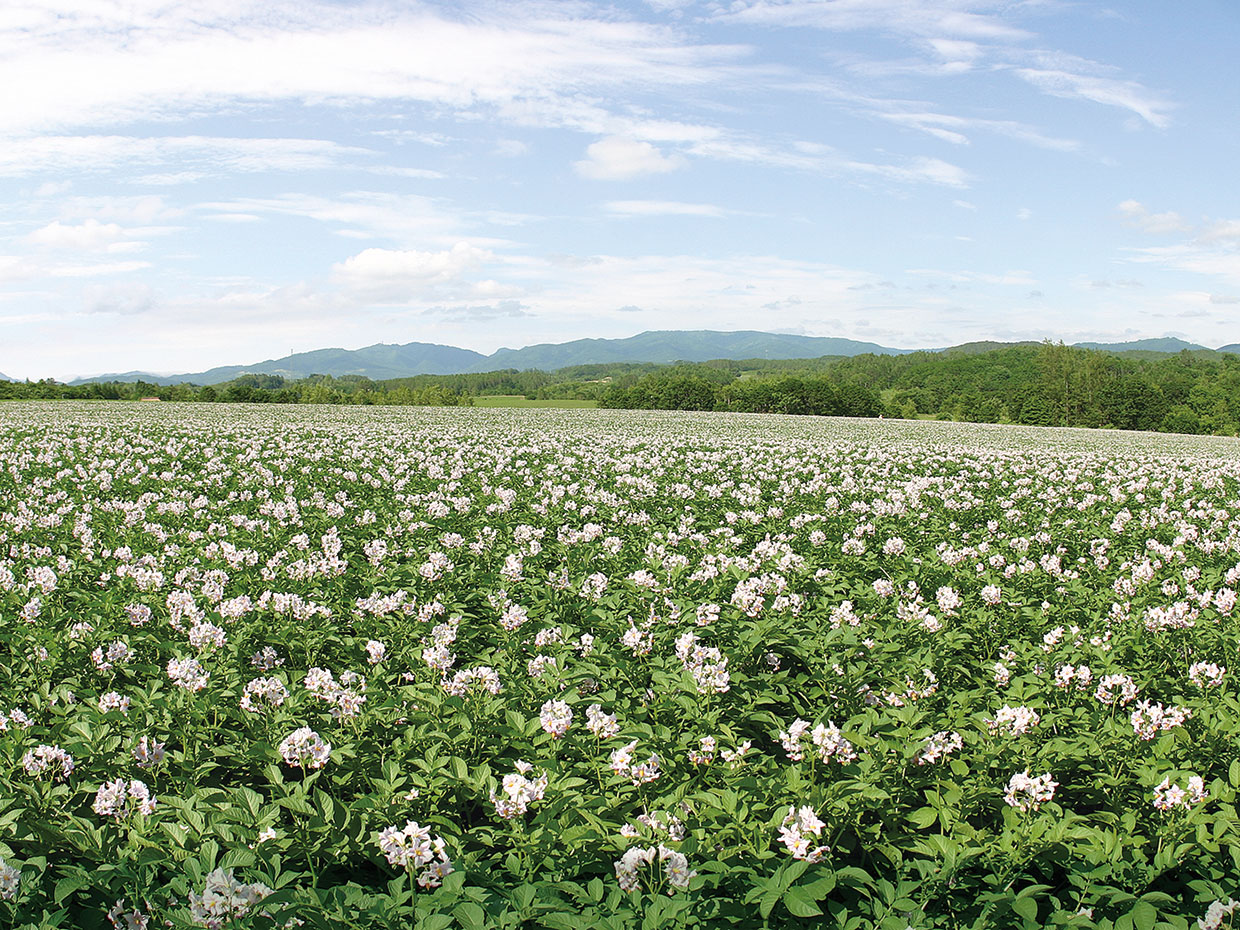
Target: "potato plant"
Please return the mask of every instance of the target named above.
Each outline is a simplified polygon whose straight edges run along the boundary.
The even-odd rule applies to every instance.
[[[0,921],[16,926],[557,928],[760,927],[1227,927],[1240,886],[1240,639],[1240,447],[1232,440],[934,423],[603,411],[401,410],[61,403],[0,406]]]

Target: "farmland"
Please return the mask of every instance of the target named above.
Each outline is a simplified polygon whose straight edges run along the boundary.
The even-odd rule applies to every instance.
[[[1240,708],[1235,674],[1240,667],[1240,446],[1236,440],[925,422],[581,410],[406,409],[60,403],[0,406],[0,915],[17,926],[188,926],[659,927],[1226,927],[1240,884]]]

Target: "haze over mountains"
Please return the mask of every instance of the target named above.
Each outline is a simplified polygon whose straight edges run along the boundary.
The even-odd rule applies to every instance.
[[[355,350],[327,348],[249,364],[222,366],[202,372],[163,376],[137,371],[75,379],[71,384],[112,381],[145,381],[155,384],[218,384],[248,373],[280,375],[292,381],[315,374],[336,376],[357,375],[380,380],[423,374],[452,374],[514,369],[554,370],[575,365],[622,362],[697,362],[718,359],[790,359],[869,354],[904,355],[919,350],[887,347],[848,339],[750,331],[728,332],[702,331],[649,331],[625,339],[581,339],[559,344],[539,344],[518,349],[502,348],[489,355],[458,347],[415,342],[402,345],[378,344]],[[1175,353],[1186,349],[1198,352],[1240,352],[1240,343],[1214,350],[1171,337],[1120,343],[1077,343],[1079,347],[1115,352]],[[969,344],[974,351],[1000,347],[1000,343]]]

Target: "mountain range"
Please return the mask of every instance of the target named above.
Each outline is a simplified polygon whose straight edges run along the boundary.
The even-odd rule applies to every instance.
[[[914,350],[895,349],[849,339],[755,332],[653,331],[622,339],[584,339],[558,344],[541,344],[518,349],[502,348],[488,355],[457,347],[415,342],[402,345],[378,344],[355,350],[322,349],[245,365],[222,366],[203,372],[164,376],[135,371],[75,379],[69,384],[141,380],[156,384],[219,384],[247,373],[280,375],[291,381],[314,374],[338,376],[357,375],[379,380],[423,374],[451,374],[493,371],[512,368],[552,370],[575,365],[621,362],[666,362],[748,358],[787,359],[866,354],[902,354]]]
[[[291,381],[315,374],[336,376],[357,375],[380,380],[423,374],[453,374],[515,369],[553,370],[576,365],[623,362],[668,363],[678,361],[697,362],[718,359],[790,359],[867,354],[903,355],[918,350],[893,348],[848,339],[750,331],[728,332],[704,331],[649,331],[625,339],[582,339],[556,344],[540,344],[517,349],[502,348],[489,355],[458,347],[416,342],[400,345],[382,343],[354,350],[331,347],[245,365],[221,366],[202,372],[163,376],[139,371],[106,374],[72,380],[70,384],[113,381],[131,382],[140,380],[155,384],[218,384],[248,373],[279,375]],[[1197,352],[1240,352],[1240,344],[1232,344],[1216,350],[1170,337],[1121,343],[1076,343],[1079,347],[1111,352],[1171,354],[1186,350]],[[927,351],[980,352],[1002,347],[1005,343],[972,343],[950,349],[932,349]]]

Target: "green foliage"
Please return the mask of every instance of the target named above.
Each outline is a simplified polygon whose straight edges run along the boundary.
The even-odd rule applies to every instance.
[[[552,372],[513,369],[442,376],[424,375],[376,382],[358,375],[312,377],[290,382],[276,375],[247,374],[214,386],[114,383],[68,386],[49,381],[20,383],[0,382],[0,399],[78,399],[206,401],[370,405],[462,406],[479,397],[524,397],[529,400],[594,402],[608,408],[751,412],[901,418],[930,417],[943,420],[1233,435],[1240,431],[1240,356],[1208,352],[1112,352],[1046,343],[1040,345],[980,343],[939,352],[805,359],[718,360],[698,363],[610,363],[573,366]]]
[[[1235,535],[1240,506],[1235,443],[1224,439],[1000,431],[944,424],[590,411],[406,410],[43,403],[0,407],[0,665],[0,858],[18,874],[11,898],[0,873],[0,914],[15,927],[104,926],[119,900],[177,928],[196,924],[187,902],[212,887],[248,904],[235,926],[608,927],[1186,927],[1240,888],[1240,699],[1235,672],[1240,634]],[[442,840],[450,874],[427,873],[436,856],[403,866],[380,843],[381,831],[413,822]],[[99,791],[114,779],[141,780],[158,799],[153,811],[109,814]],[[1051,795],[1022,807],[1004,799],[1020,772],[1054,779]],[[322,758],[291,762],[284,740],[305,726],[331,745]],[[790,404],[815,379],[770,378],[771,403]],[[73,768],[40,771],[26,757],[43,745],[72,755]],[[1188,712],[1139,733],[1140,701]],[[537,782],[516,814],[500,810],[518,772]],[[1107,675],[1131,676],[1135,697],[1098,697]],[[1200,793],[1158,808],[1159,792],[1199,778]],[[180,687],[169,660],[200,662],[202,681]],[[455,683],[457,672],[488,668],[498,688]],[[1004,705],[1037,713],[1023,730],[1001,724]],[[614,732],[589,729],[592,708],[615,717]],[[161,759],[134,753],[142,737],[165,745]],[[561,731],[548,721],[557,701],[573,714]],[[277,680],[279,701],[252,685]]]

